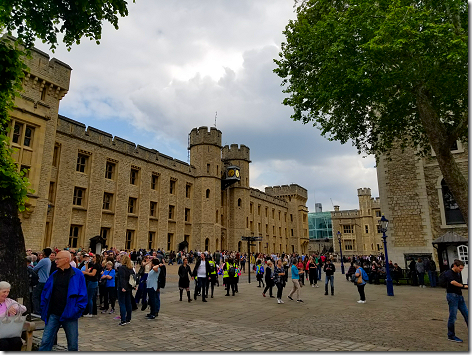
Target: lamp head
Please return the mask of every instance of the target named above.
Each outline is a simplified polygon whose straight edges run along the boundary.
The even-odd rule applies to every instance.
[[[339,241],[341,241],[341,235],[340,231],[337,232],[338,240]]]
[[[389,222],[385,217],[385,215],[382,215],[382,217],[379,221],[379,223],[381,227],[382,232],[386,233],[388,226],[388,222]]]

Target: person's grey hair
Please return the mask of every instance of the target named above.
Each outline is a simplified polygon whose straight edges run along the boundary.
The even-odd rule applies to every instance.
[[[26,260],[31,263],[32,261],[33,263],[33,258],[30,254],[30,256],[26,256]]]
[[[37,260],[37,256],[33,254],[31,255],[32,257],[33,262]]]
[[[0,290],[11,289],[11,284],[5,281],[1,281],[0,284]]]

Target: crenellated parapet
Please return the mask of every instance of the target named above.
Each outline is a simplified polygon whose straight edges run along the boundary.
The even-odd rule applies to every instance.
[[[59,115],[57,131],[71,137],[78,138],[101,147],[105,147],[117,152],[131,156],[151,163],[156,164],[179,171],[183,173],[193,173],[195,169],[188,164],[184,162],[161,153],[154,149],[147,148],[124,139],[117,136],[113,137],[110,133],[105,132],[92,127],[86,128],[86,125],[61,115]]]
[[[237,144],[231,144],[231,146],[225,145],[222,149],[222,161],[241,160],[251,162],[250,159],[250,148],[242,144],[240,146]]]
[[[289,206],[288,205],[287,201],[277,197],[269,195],[264,192],[254,188],[250,188],[250,196],[254,198],[256,198],[260,200],[287,208]]]
[[[358,193],[358,196],[371,196],[371,189],[369,188],[359,188],[357,189]]]
[[[200,126],[202,127],[192,129],[189,135],[189,149],[197,145],[213,145],[217,146],[221,149],[222,132],[215,127],[211,127],[209,131],[207,126]]]
[[[308,193],[306,189],[297,184],[289,184],[291,185],[286,185],[267,187],[266,186],[265,191],[268,195],[277,196],[292,196],[297,195],[305,199],[309,198],[308,197]]]

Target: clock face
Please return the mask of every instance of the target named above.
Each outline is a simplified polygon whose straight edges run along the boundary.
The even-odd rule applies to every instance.
[[[236,170],[235,173],[236,177],[239,178],[240,174],[239,170]]]
[[[233,177],[235,173],[236,172],[232,169],[228,170],[228,175],[229,177]]]

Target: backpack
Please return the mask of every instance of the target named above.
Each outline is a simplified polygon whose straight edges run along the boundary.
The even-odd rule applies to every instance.
[[[362,271],[362,277],[364,281],[369,281],[369,277],[366,271],[362,268],[361,267]]]
[[[216,270],[215,265],[214,263],[210,263],[210,273],[213,274]]]
[[[446,273],[450,270],[445,270],[447,271],[442,272],[439,276],[438,282],[439,286],[443,288],[447,288],[447,280]]]
[[[228,276],[231,277],[235,277],[236,273],[236,270],[234,266],[231,266],[229,270],[228,271]]]
[[[158,288],[165,288],[166,282],[166,267],[164,266],[159,267],[160,271],[158,279]]]
[[[29,285],[33,287],[37,285],[39,282],[39,277],[37,273],[31,267],[27,267],[27,271],[29,279]]]

